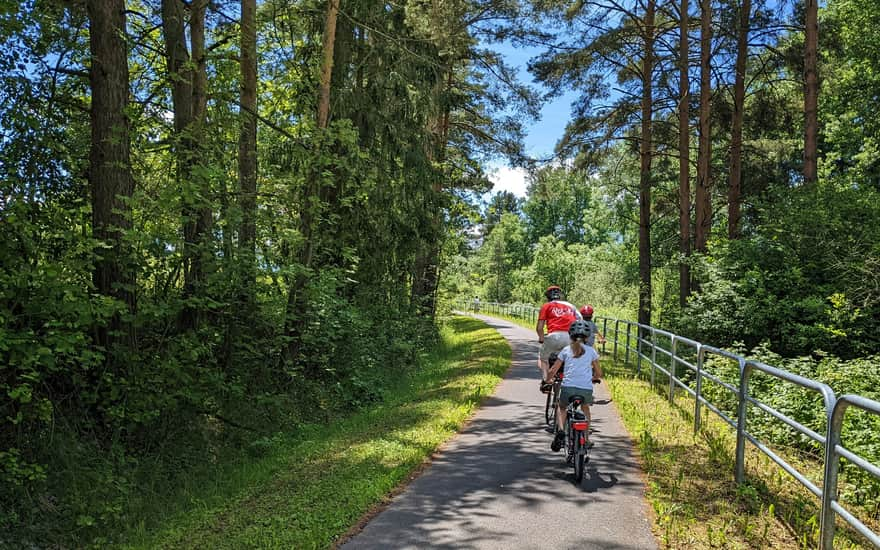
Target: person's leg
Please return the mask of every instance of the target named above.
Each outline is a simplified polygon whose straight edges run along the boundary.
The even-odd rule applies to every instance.
[[[541,377],[542,381],[546,381],[549,368],[549,363],[540,357],[538,360],[538,366],[541,373]]]
[[[566,409],[567,405],[564,406],[561,398],[557,405],[556,422],[557,430],[564,432],[565,427],[565,423]]]

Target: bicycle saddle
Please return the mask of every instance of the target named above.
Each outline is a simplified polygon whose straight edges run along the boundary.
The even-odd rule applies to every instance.
[[[569,397],[568,401],[570,404],[581,405],[585,400],[584,396],[578,395],[573,395]]]

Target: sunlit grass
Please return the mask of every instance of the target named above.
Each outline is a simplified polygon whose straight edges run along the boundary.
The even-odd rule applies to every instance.
[[[386,402],[348,416],[343,402],[339,404],[339,419],[330,426],[312,426],[295,434],[282,435],[273,440],[266,456],[242,467],[216,487],[207,488],[204,494],[190,494],[187,510],[153,530],[135,529],[129,548],[327,548],[411,474],[442,443],[459,429],[486,395],[490,395],[510,363],[510,347],[496,332],[479,321],[455,316],[442,327],[442,343],[419,372],[400,379],[397,389]]]
[[[648,482],[647,495],[654,512],[654,531],[665,548],[816,548],[819,532],[818,499],[751,445],[747,445],[745,483],[737,485],[734,480],[735,433],[733,429],[704,409],[701,432],[695,434],[693,427],[694,400],[686,395],[676,395],[676,404],[672,405],[645,380],[636,377],[633,368],[606,360],[605,368],[610,391],[624,423],[636,442]],[[834,548],[871,548],[858,535],[839,522]],[[795,457],[785,456],[797,469],[814,478],[820,465],[800,461]]]

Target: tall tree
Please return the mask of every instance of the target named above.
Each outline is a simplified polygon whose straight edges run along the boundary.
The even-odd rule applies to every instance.
[[[136,279],[135,270],[129,262],[129,252],[125,243],[125,234],[132,226],[130,199],[135,191],[130,162],[130,123],[127,113],[129,102],[129,81],[128,50],[125,40],[126,27],[125,4],[123,0],[87,0],[89,24],[91,106],[90,110],[91,142],[88,177],[91,191],[93,235],[108,246],[98,253],[92,279],[98,292],[121,300],[131,313],[136,310],[135,289]],[[101,331],[98,338],[100,344],[105,345],[109,343],[107,332]]]
[[[678,129],[679,135],[679,250],[681,257],[679,268],[679,297],[681,306],[685,306],[690,293],[690,267],[689,263],[690,249],[690,128],[689,111],[690,105],[689,52],[689,0],[681,0],[680,6],[679,33],[679,98],[678,105],[679,125]]]
[[[240,101],[240,123],[238,165],[239,188],[242,217],[240,232],[240,244],[245,256],[243,260],[247,264],[244,272],[248,274],[242,284],[245,295],[251,296],[253,292],[254,274],[253,265],[256,249],[257,139],[257,59],[256,36],[256,0],[241,0],[241,40],[240,63],[241,76]]]
[[[803,173],[805,182],[809,184],[817,182],[818,138],[818,95],[819,91],[818,72],[818,0],[805,0],[805,41],[804,74],[805,89],[804,100],[804,162]]]
[[[737,46],[735,68],[735,75],[730,154],[730,164],[728,198],[728,238],[738,239],[740,232],[742,173],[742,159],[743,125],[745,102],[745,81],[746,65],[749,43],[749,32],[751,9],[751,0],[742,0],[740,5],[739,20],[737,32]]]
[[[207,81],[205,56],[205,22],[206,0],[195,0],[190,7],[190,32],[192,56],[187,49],[185,32],[186,8],[182,0],[162,0],[162,20],[168,73],[171,90],[175,136],[174,140],[178,186],[182,203],[184,272],[184,297],[193,296],[202,282],[204,265],[207,259],[204,247],[211,219],[210,206],[207,206],[207,179],[203,177],[198,169],[201,160],[200,149],[203,137],[207,97]],[[198,313],[194,307],[186,306],[182,321],[184,327],[195,327],[198,323]]]
[[[493,194],[486,208],[485,215],[483,221],[482,233],[484,237],[491,233],[496,224],[499,223],[503,215],[509,213],[518,214],[521,212],[522,202],[515,194],[509,191],[499,191]]]
[[[700,59],[700,94],[698,164],[697,183],[695,199],[696,216],[694,249],[700,252],[706,252],[708,239],[712,222],[711,183],[711,87],[712,9],[711,0],[700,0],[701,20]]]
[[[652,151],[653,87],[655,24],[655,0],[647,0],[642,30],[644,43],[641,74],[642,79],[640,157],[639,212],[639,304],[638,319],[641,324],[650,324],[652,311],[651,258],[651,244],[650,237],[651,223]]]
[[[300,220],[299,229],[302,236],[302,244],[300,248],[298,258],[301,268],[289,290],[285,320],[285,332],[290,338],[287,354],[292,361],[297,355],[306,318],[304,314],[307,304],[307,299],[304,291],[313,266],[319,232],[318,225],[323,207],[322,200],[326,193],[322,192],[323,166],[317,162],[314,173],[309,174],[306,184],[302,187]],[[322,57],[317,106],[315,113],[316,126],[319,133],[318,142],[323,144],[324,134],[329,125],[332,80],[334,64],[334,55],[337,36],[337,21],[340,4],[339,0],[328,0],[322,42]]]
[[[336,41],[336,31],[339,8],[339,0],[328,0],[325,24],[322,44],[323,58],[319,88],[319,98],[316,119],[318,129],[327,129],[330,114],[331,82],[334,64],[334,48]]]

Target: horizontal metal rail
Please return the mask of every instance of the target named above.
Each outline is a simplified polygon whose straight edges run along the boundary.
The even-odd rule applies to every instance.
[[[676,386],[694,398],[694,430],[699,431],[701,427],[701,408],[707,409],[736,430],[735,480],[741,484],[745,478],[745,443],[749,442],[821,500],[819,549],[832,550],[835,533],[835,517],[839,517],[880,549],[880,537],[838,502],[838,478],[840,458],[844,458],[856,467],[880,480],[880,467],[842,446],[841,438],[845,413],[852,406],[870,414],[880,415],[880,402],[849,393],[838,398],[828,385],[763,363],[747,359],[729,351],[703,344],[694,340],[651,326],[631,321],[601,316],[594,320],[601,325],[605,340],[602,346],[603,354],[610,343],[615,361],[622,348],[624,362],[630,364],[630,353],[634,354],[636,370],[641,374],[643,361],[649,366],[652,386],[657,372],[668,377],[669,402],[674,403]],[[750,405],[822,446],[824,450],[823,480],[821,488],[746,429]],[[822,398],[826,423],[824,435],[749,395],[749,382],[754,371],[816,393]],[[705,379],[719,385],[736,396],[736,414],[734,419],[705,397],[703,387]],[[706,370],[707,358],[711,355],[734,361],[738,364],[739,380],[733,384]],[[527,304],[510,305],[494,303],[485,304],[488,311],[537,321],[538,308]],[[694,377],[690,383],[676,375],[679,367],[685,368]],[[473,304],[467,300],[459,303],[462,310],[474,310]],[[658,336],[665,340],[661,346],[658,342]],[[658,363],[658,353],[661,359],[668,365]],[[690,360],[682,355],[696,357]]]

